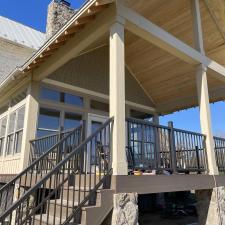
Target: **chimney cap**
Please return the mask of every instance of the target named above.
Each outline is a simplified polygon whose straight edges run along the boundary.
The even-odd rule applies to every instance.
[[[58,3],[61,3],[69,7],[71,6],[71,3],[65,0],[54,0]]]

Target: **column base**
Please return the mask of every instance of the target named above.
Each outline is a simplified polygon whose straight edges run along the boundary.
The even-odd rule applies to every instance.
[[[113,175],[128,175],[128,166],[126,161],[122,162],[120,162],[114,163],[112,165],[113,171]]]
[[[219,187],[209,190],[200,190],[196,191],[197,203],[197,207],[198,215],[199,225],[225,225],[225,188],[223,187]]]
[[[114,197],[114,207],[112,217],[112,225],[138,225],[138,213],[137,196],[139,196],[135,193],[121,193],[119,194],[115,194]]]

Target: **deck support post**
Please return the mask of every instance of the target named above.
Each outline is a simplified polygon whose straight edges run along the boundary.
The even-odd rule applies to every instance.
[[[207,80],[207,68],[202,64],[200,64],[197,68],[196,74],[197,88],[199,105],[200,113],[200,120],[202,133],[206,135],[206,144],[208,164],[209,173],[212,174],[218,174],[218,170],[217,166],[215,153],[214,146],[214,141],[212,132],[211,117],[210,109],[209,96]],[[196,50],[197,50],[203,55],[205,55],[203,40],[201,20],[199,0],[192,0],[192,10],[193,24],[194,42]]]
[[[197,70],[196,76],[197,86],[198,97],[200,114],[200,119],[201,129],[203,134],[206,135],[206,149],[207,153],[208,165],[209,173],[213,175],[217,175],[218,173],[218,167],[217,167],[215,151],[214,146],[214,141],[212,132],[211,117],[210,107],[208,89],[207,78],[206,69],[204,66],[200,65]]]
[[[110,117],[114,117],[114,121],[112,135],[112,159],[113,175],[128,175],[128,169],[126,157],[126,139],[125,104],[125,61],[124,38],[124,24],[121,23],[124,21],[115,21],[112,25],[110,29]]]
[[[38,110],[39,106],[38,101],[38,96],[39,86],[37,82],[31,81],[27,91],[26,103],[24,119],[24,125],[23,134],[22,145],[21,150],[22,148],[21,156],[22,154],[21,160],[21,164],[20,162],[21,168],[19,169],[23,170],[28,164],[30,153],[30,140],[35,138],[36,132],[36,125],[38,118]]]

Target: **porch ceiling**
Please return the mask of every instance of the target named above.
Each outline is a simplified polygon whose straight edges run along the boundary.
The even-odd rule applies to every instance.
[[[198,104],[197,97],[197,90],[195,76],[196,68],[192,65],[186,63],[157,47],[127,31],[126,34],[126,62],[133,74],[154,102],[158,111],[163,114],[199,105]],[[193,33],[191,7],[191,1],[183,0],[175,0],[171,1],[163,0],[153,0],[149,1],[141,0],[137,1],[133,0],[124,0],[124,4],[167,31],[187,44],[193,47]],[[225,66],[225,49],[223,31],[216,17],[212,14],[215,10],[214,5],[209,1],[200,1],[202,20],[204,44],[206,54],[212,59]],[[210,96],[210,101],[213,102],[225,99],[225,85],[215,77],[211,71],[208,71],[208,80]]]
[[[132,73],[154,102],[157,110],[161,113],[167,113],[199,105],[198,104],[197,97],[197,89],[195,75],[196,68],[192,65],[186,63],[164,51],[159,48],[152,45],[128,32],[126,34],[126,63]],[[210,101],[213,102],[225,99],[225,90],[224,92],[225,85],[219,80],[212,75],[210,71],[208,71],[208,80],[210,95]]]

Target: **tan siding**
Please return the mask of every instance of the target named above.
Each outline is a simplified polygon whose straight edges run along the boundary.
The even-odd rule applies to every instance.
[[[18,174],[16,173],[20,172],[20,157],[4,157],[6,158],[2,158],[0,161],[1,166],[0,167],[0,174]]]
[[[109,56],[108,47],[103,47],[96,50],[86,54],[84,54],[75,59],[72,60],[66,64],[49,76],[49,78],[58,81],[62,82],[79,87],[94,91],[105,94],[109,95]],[[144,93],[142,89],[126,68],[126,100],[141,104],[148,106],[153,106],[153,105],[148,96]]]
[[[34,50],[31,49],[26,47],[21,46],[15,43],[7,42],[7,41],[0,38],[0,81],[4,79],[16,66],[20,66],[33,54]]]

